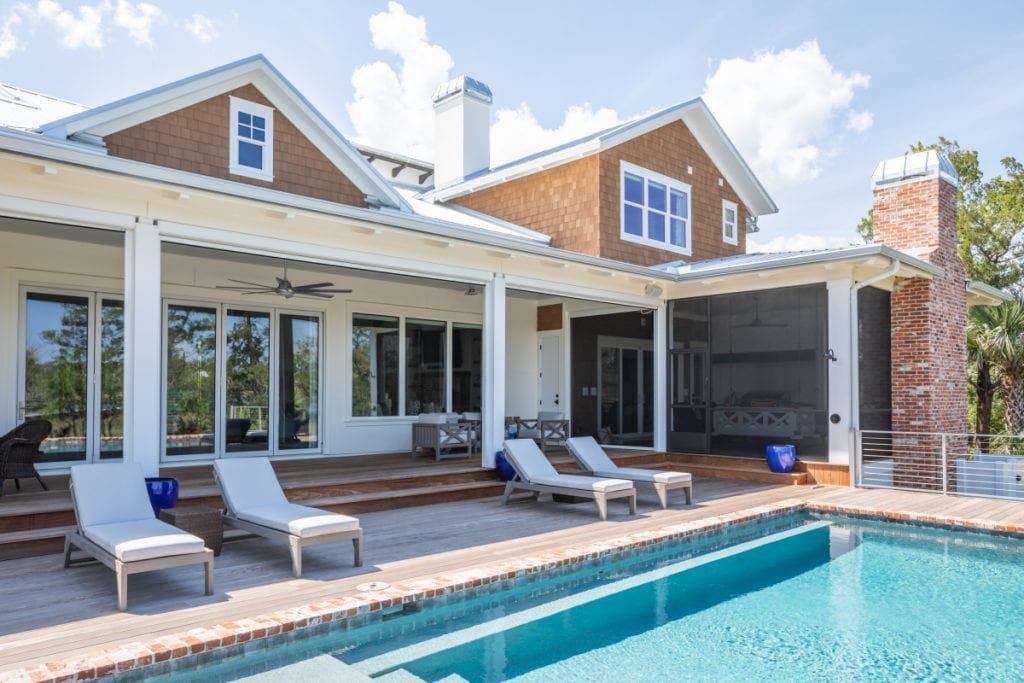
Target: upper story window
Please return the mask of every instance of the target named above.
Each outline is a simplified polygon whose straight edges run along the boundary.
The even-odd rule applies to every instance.
[[[722,205],[722,238],[724,242],[734,245],[738,245],[738,230],[737,226],[738,220],[738,204],[727,200],[723,200]]]
[[[230,97],[230,167],[230,173],[268,181],[273,181],[273,109],[269,107],[237,98]]]
[[[692,253],[690,214],[690,186],[681,182],[627,162],[621,162],[622,175],[621,184],[622,199],[621,224],[621,236],[624,240],[688,255]]]

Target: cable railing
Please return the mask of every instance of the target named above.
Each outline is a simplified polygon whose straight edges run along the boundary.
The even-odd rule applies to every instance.
[[[859,487],[928,491],[936,493],[1024,500],[1024,435],[991,435],[863,430],[857,432],[855,482]]]

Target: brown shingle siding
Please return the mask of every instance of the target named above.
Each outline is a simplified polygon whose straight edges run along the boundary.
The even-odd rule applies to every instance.
[[[270,182],[229,174],[229,97],[233,96],[267,106],[274,107],[254,85],[248,85],[107,136],[105,142],[110,155],[238,182],[365,208],[364,194],[311,142],[279,111],[274,111],[274,180]]]
[[[465,206],[552,236],[552,246],[631,263],[649,265],[683,259],[691,261],[745,253],[745,209],[729,183],[718,186],[719,171],[684,124],[677,121],[601,153],[478,191],[452,201]],[[624,160],[691,186],[692,255],[687,257],[675,252],[624,241],[620,238],[620,163]],[[738,206],[738,246],[722,241],[722,199],[736,202]],[[693,167],[693,175],[687,173],[687,167]]]

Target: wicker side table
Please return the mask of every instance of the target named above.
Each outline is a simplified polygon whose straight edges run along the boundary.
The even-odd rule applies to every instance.
[[[182,507],[163,509],[160,512],[160,519],[203,539],[207,547],[213,550],[215,555],[219,556],[223,542],[223,525],[220,511],[209,507],[201,506],[187,506]]]

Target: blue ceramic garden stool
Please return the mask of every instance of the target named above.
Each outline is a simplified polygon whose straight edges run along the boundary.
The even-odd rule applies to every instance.
[[[160,509],[167,509],[175,507],[178,497],[179,489],[178,482],[175,478],[167,477],[148,477],[145,479],[148,494],[153,508],[155,517],[159,518]]]
[[[796,461],[796,447],[793,445],[767,445],[765,448],[766,459],[770,470],[776,473],[788,473],[792,471]]]

